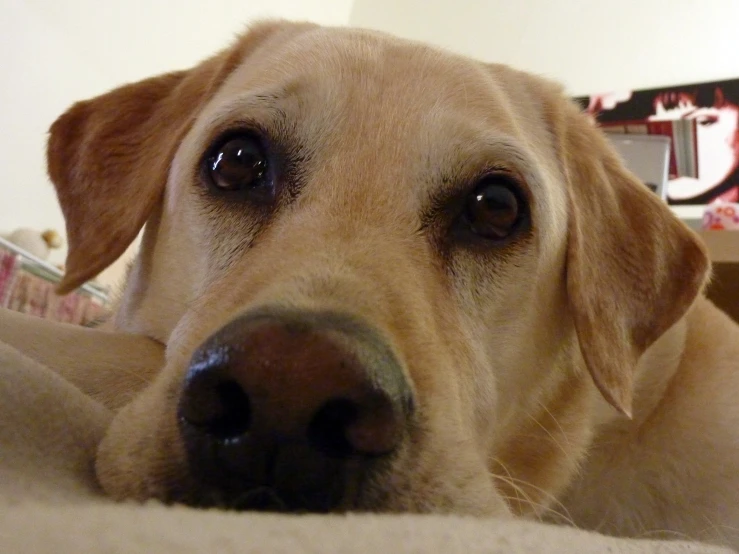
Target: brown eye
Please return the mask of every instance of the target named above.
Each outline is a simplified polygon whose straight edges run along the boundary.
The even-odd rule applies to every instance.
[[[230,138],[216,149],[206,160],[206,171],[213,185],[222,191],[239,191],[256,187],[262,185],[268,168],[266,156],[258,140],[248,136]]]
[[[492,177],[484,180],[466,199],[465,216],[471,228],[472,232],[481,237],[496,240],[504,239],[514,231],[521,216],[522,207],[517,195],[513,192],[511,183],[503,178]]]

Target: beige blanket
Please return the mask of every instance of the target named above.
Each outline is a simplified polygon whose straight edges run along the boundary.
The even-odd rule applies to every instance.
[[[173,553],[206,552],[212,554],[282,552],[290,554],[356,552],[386,554],[398,552],[438,553],[567,553],[594,552],[627,553],[718,553],[726,550],[692,543],[617,539],[572,529],[522,521],[407,515],[290,516],[196,510],[183,507],[166,507],[154,502],[143,505],[113,503],[104,497],[94,481],[93,462],[96,445],[110,420],[110,412],[55,373],[4,343],[0,343],[0,553],[121,552]]]

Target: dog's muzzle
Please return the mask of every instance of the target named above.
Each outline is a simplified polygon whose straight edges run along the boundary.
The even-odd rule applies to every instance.
[[[264,308],[235,319],[206,340],[195,353],[185,380],[179,406],[180,429],[193,479],[216,503],[236,508],[290,511],[330,511],[351,503],[352,492],[379,461],[390,458],[407,435],[414,404],[412,390],[396,357],[379,333],[363,322],[345,314]]]

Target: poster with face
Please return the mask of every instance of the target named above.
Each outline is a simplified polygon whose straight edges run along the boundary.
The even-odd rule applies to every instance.
[[[683,171],[683,165],[672,162],[666,198],[670,204],[704,204],[716,201],[739,202],[739,79],[733,80],[674,86],[636,91],[624,90],[575,98],[585,110],[595,118],[605,131],[632,134],[670,134],[673,141],[673,152],[686,148],[695,159],[690,172]],[[680,144],[682,135],[675,132],[690,133],[687,144]]]

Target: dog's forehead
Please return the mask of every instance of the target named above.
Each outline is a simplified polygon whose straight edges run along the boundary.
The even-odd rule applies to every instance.
[[[361,150],[409,166],[424,157],[442,164],[457,165],[470,156],[479,156],[486,144],[516,145],[519,150],[544,149],[540,141],[548,136],[542,130],[541,111],[520,73],[498,66],[492,66],[425,45],[363,30],[320,28],[274,44],[269,43],[248,54],[224,83],[199,118],[201,125],[227,127],[231,123],[251,118],[273,119],[277,115],[293,127],[295,137],[312,146],[335,152],[351,150],[357,156]],[[216,133],[206,133],[206,141]]]
[[[480,62],[425,45],[374,32],[354,29],[319,28],[276,44],[269,43],[246,56],[222,87],[218,96],[225,101],[230,97],[242,97],[249,91],[266,93],[274,97],[299,96],[303,112],[320,111],[325,118],[338,111],[346,119],[355,118],[354,129],[357,122],[374,125],[390,121],[408,124],[441,112],[471,121],[483,120],[509,132],[515,131],[505,80]]]

